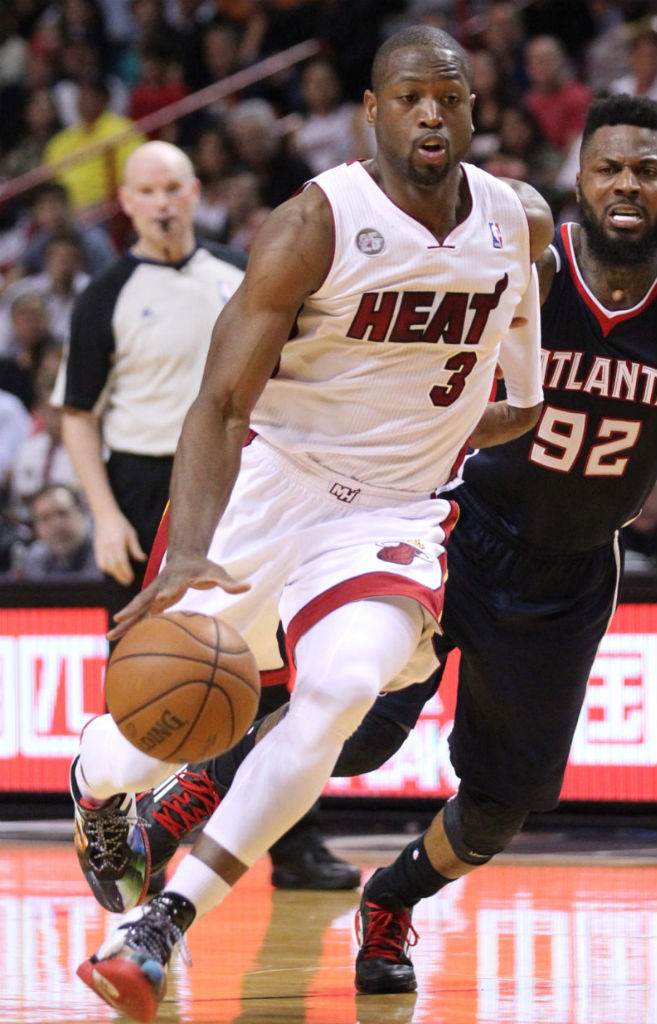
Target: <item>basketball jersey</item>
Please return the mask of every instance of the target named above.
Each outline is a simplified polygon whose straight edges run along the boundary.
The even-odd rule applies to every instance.
[[[333,168],[312,179],[330,202],[335,228],[334,257],[325,280],[301,307],[290,341],[284,347],[277,373],[267,384],[252,414],[252,426],[268,443],[291,454],[304,453],[324,467],[368,486],[425,495],[449,481],[463,458],[469,436],[483,413],[490,393],[500,342],[530,277],[529,228],[523,207],[512,188],[472,165],[463,166],[473,205],[469,214],[440,244],[429,230],[394,204],[358,161]]]
[[[548,298],[542,308],[542,366],[545,401],[541,419],[534,431],[504,445],[480,451],[466,461],[463,474],[470,493],[484,501],[522,541],[564,554],[593,549],[609,542],[616,530],[637,515],[657,475],[657,279],[643,299],[633,309],[610,312],[599,303],[583,280],[573,251],[573,224],[563,225],[552,244],[558,266]]]

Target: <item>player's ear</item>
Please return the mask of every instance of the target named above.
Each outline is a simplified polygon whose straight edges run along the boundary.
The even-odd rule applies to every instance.
[[[376,110],[377,106],[375,94],[371,90],[367,89],[364,93],[364,104],[367,123],[371,126],[375,125],[376,117]]]
[[[579,202],[581,197],[580,183],[581,177],[581,173],[578,171],[576,175],[575,184],[575,197],[577,202]]]

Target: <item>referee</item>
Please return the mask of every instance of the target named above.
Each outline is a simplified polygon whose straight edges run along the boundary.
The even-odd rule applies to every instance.
[[[167,501],[173,457],[185,415],[199,388],[213,326],[219,312],[242,280],[242,269],[215,256],[194,239],[193,216],[201,190],[189,158],[169,142],[151,141],[138,148],[128,159],[119,196],[122,209],[132,221],[137,240],[110,268],[94,279],[76,301],[72,317],[69,348],[61,368],[53,401],[63,406],[63,438],[94,517],[94,556],[106,579],[106,607],[110,618],[141,589],[146,561]]]

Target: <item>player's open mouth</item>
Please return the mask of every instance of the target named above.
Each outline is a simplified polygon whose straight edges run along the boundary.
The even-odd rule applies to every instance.
[[[426,139],[417,147],[418,151],[424,158],[432,161],[436,161],[441,159],[445,152],[445,147],[442,141],[434,136]]]
[[[644,220],[641,212],[637,207],[629,205],[616,205],[609,210],[608,217],[613,224],[619,227],[636,226]]]

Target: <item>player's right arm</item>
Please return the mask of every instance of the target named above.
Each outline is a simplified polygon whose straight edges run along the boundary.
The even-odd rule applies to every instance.
[[[234,593],[247,589],[246,584],[231,579],[222,568],[208,560],[207,553],[215,528],[226,507],[239,470],[242,447],[248,431],[251,411],[277,364],[302,304],[325,278],[333,258],[334,228],[330,206],[319,188],[313,186],[273,211],[259,232],[250,253],[244,281],[219,316],[214,328],[200,393],[187,414],[174,461],[172,480],[167,560],[165,567],[152,584],[116,615],[117,627],[108,634],[114,640],[145,614],[159,612],[176,602],[190,586],[201,588],[217,586]]]
[[[136,531],[121,511],[115,499],[108,477],[102,451],[102,437],[100,420],[94,412],[70,407],[63,407],[62,438],[90,507],[94,525],[94,552],[96,563],[101,570],[113,576],[119,583],[126,585],[132,582],[134,574],[130,561],[130,557],[142,562],[147,557],[140,546]]]

